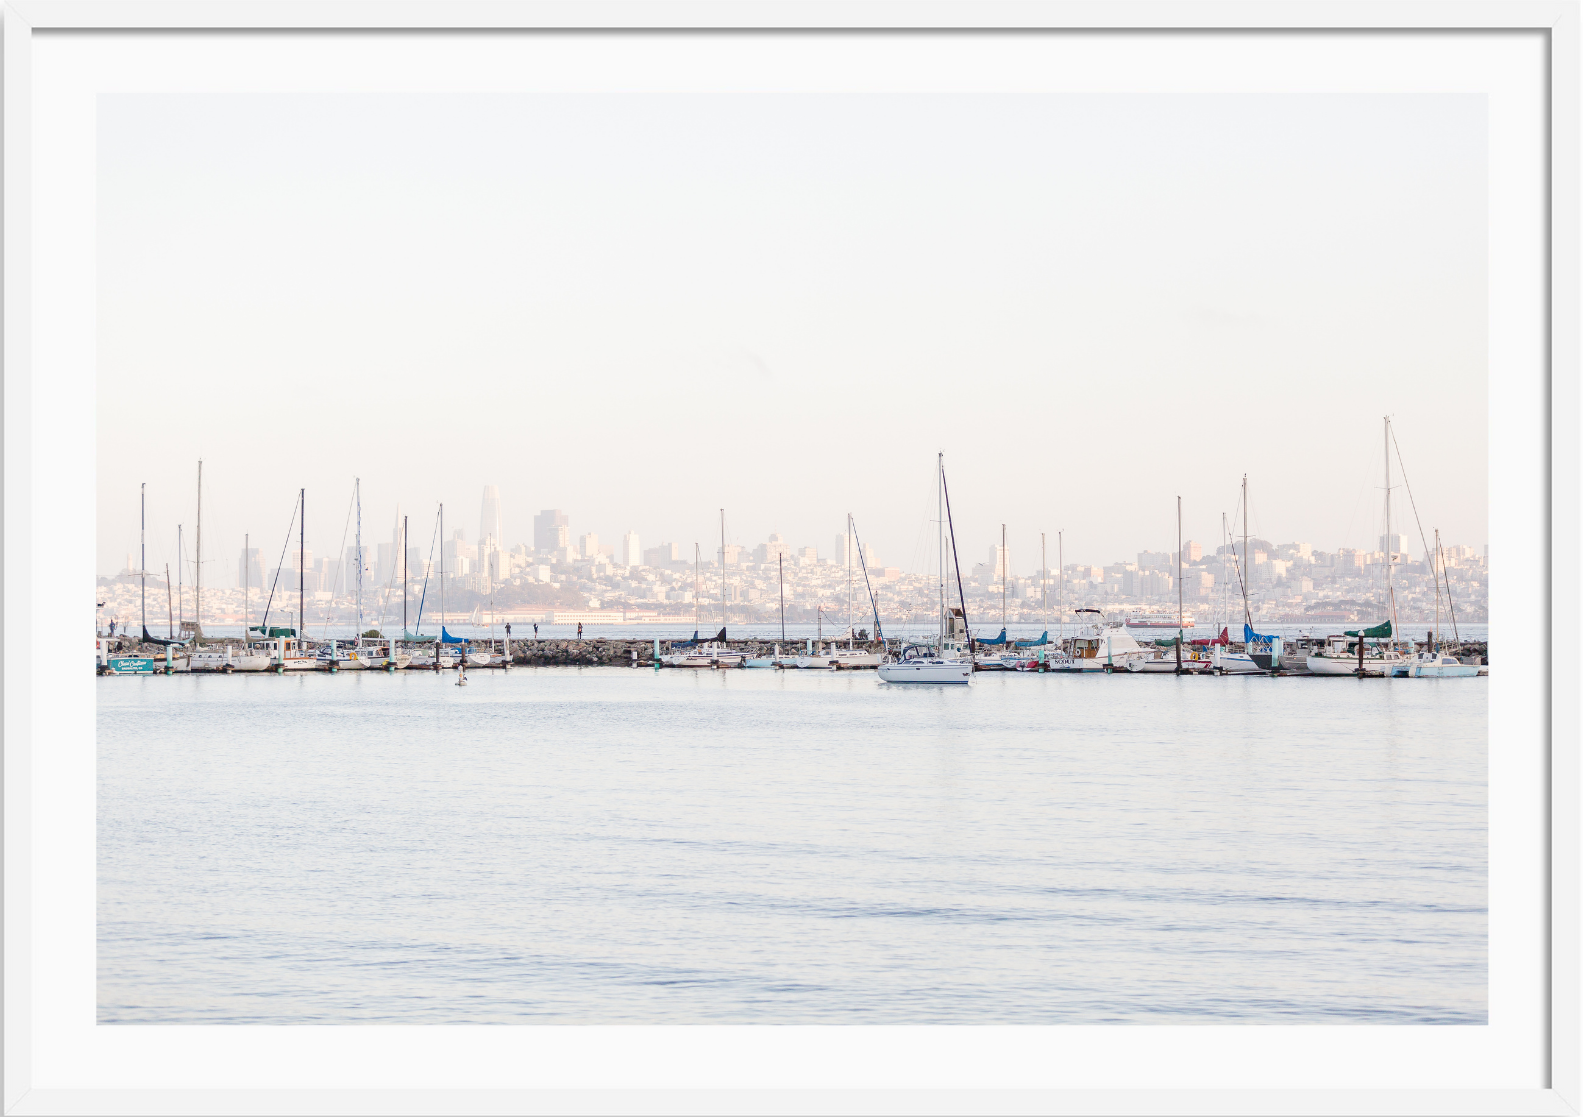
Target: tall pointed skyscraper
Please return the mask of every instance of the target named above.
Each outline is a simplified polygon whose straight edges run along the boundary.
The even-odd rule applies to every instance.
[[[500,502],[498,485],[485,485],[483,494],[478,542],[482,546],[493,536],[494,548],[504,549],[504,543]]]

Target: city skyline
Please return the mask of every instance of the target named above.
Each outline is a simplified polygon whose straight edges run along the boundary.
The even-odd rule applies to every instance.
[[[365,506],[362,510],[363,543],[369,564],[383,564],[405,515],[408,523],[408,548],[427,558],[434,547],[437,561],[439,548],[460,539],[475,549],[486,540],[485,525],[503,525],[500,484],[484,484],[477,500],[479,535],[472,535],[467,526],[474,521],[465,504],[447,510],[445,540],[438,537],[438,504],[415,524],[409,506],[398,502],[387,523]],[[651,536],[631,528],[607,534],[579,529],[571,513],[563,509],[540,509],[518,522],[531,522],[531,528],[517,536],[505,530],[497,548],[506,553],[523,546],[535,551],[549,550],[541,523],[547,517],[558,517],[559,545],[582,551],[582,542],[590,536],[620,565],[634,565],[626,561],[628,537],[637,537],[640,552],[671,543],[685,550],[687,562],[696,543],[706,564],[717,564],[720,544],[717,508],[716,533],[712,538],[684,539],[673,532],[660,531]],[[195,561],[196,493],[195,483],[186,519],[175,519],[167,510],[161,516],[152,500],[149,507],[147,539],[151,572],[184,561],[182,581],[192,582]],[[1256,512],[1249,517],[1248,536],[1275,545],[1302,543],[1324,552],[1354,551],[1371,553],[1383,549],[1383,504],[1376,509],[1359,511],[1352,535],[1355,542],[1326,545],[1309,538],[1275,538],[1275,534],[1264,529]],[[228,568],[240,572],[241,536],[231,547],[227,532],[217,532],[212,523],[215,501],[211,481],[205,481],[206,515],[205,583],[219,588],[241,586],[240,573],[233,578],[219,572]],[[833,557],[841,563],[843,529],[823,537],[835,543],[821,544],[816,536],[800,542],[772,529],[754,538],[737,529],[730,509],[726,509],[726,544],[747,554],[776,537],[788,553],[816,550],[821,560]],[[350,555],[355,541],[357,507],[354,500],[346,505],[342,525],[326,531],[323,524],[306,532],[305,548],[320,558]],[[1057,568],[1058,553],[1064,546],[1066,563],[1109,565],[1119,560],[1117,554],[1093,555],[1093,542],[1072,544],[1081,535],[1068,529],[1044,531],[1048,568]],[[909,573],[923,572],[916,558],[921,553],[926,566],[934,567],[933,512],[919,523],[913,556],[881,552],[879,546],[864,537],[864,553]],[[1403,523],[1403,516],[1415,517],[1406,487],[1398,482],[1391,487],[1398,504],[1391,521],[1398,551],[1421,557],[1425,540],[1418,537],[1418,519]],[[1011,569],[1016,574],[1039,568],[1039,531],[1006,526]],[[277,524],[275,551],[251,531],[249,544],[257,554],[255,568],[274,569],[282,555],[294,564],[300,537],[294,525],[288,540]],[[134,556],[138,545],[135,533],[112,568],[103,568],[105,548],[101,539],[99,576],[114,576],[136,567],[126,561]],[[1120,556],[1164,549],[1174,554],[1175,539],[1140,539],[1137,545]],[[1226,540],[1216,533],[1184,534],[1184,543],[1197,543],[1210,554]],[[1227,510],[1227,526],[1231,528],[1230,541],[1240,546],[1243,521]],[[1445,545],[1465,546],[1483,554],[1488,549],[1488,541],[1451,543]],[[981,549],[963,539],[959,531],[959,552],[974,555]],[[183,556],[177,557],[178,527],[182,527]],[[953,520],[960,518],[955,505],[962,499],[959,493],[953,499]],[[865,533],[861,517],[854,513],[860,538]],[[295,517],[295,500],[281,521]],[[1436,526],[1425,522],[1422,529],[1431,536]],[[309,526],[315,522],[310,494]],[[1000,546],[998,530],[992,546]],[[1372,488],[1383,494],[1383,485]]]
[[[574,509],[573,532],[714,544],[720,506],[744,544],[774,533],[825,549],[849,510],[879,553],[911,567],[934,497],[933,452],[946,450],[960,539],[1011,533],[1014,557],[1041,531],[1065,530],[1078,555],[1097,562],[1172,540],[1179,493],[1191,535],[1213,539],[1246,471],[1259,534],[1343,547],[1372,538],[1381,414],[1393,414],[1421,510],[1454,539],[1488,542],[1486,118],[1476,95],[751,94],[739,97],[590,95],[406,98],[107,95],[99,113],[98,568],[116,569],[136,526],[136,482],[147,481],[161,532],[188,518],[191,463],[203,456],[212,475],[204,525],[216,540],[280,534],[298,487],[309,487],[308,528],[324,551],[338,542],[352,474],[363,472],[365,523],[447,502],[472,536],[484,484],[501,486],[500,520],[514,543],[541,508]],[[157,431],[158,460],[127,456]]]

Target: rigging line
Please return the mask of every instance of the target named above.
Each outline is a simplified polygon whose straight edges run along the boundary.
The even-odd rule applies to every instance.
[[[439,529],[439,513],[438,510],[433,534],[431,538],[431,547],[427,564],[425,569],[424,578],[417,615],[414,625],[415,630],[414,635],[421,635],[421,617],[426,597],[426,591],[429,575],[433,568],[434,548]],[[443,630],[443,617],[442,619],[442,632]]]
[[[1401,469],[1403,486],[1407,489],[1410,502],[1419,531],[1425,555],[1430,555],[1430,549],[1416,507],[1410,484],[1407,477],[1399,445],[1393,428],[1391,432],[1392,443],[1396,450],[1398,457],[1398,462]]]
[[[1444,560],[1444,549],[1442,545],[1440,563],[1444,579],[1448,605],[1453,625],[1454,637],[1460,649],[1461,642],[1454,609],[1454,603],[1451,598],[1451,592],[1448,572],[1445,567]]]
[[[275,571],[275,577],[272,581],[269,598],[267,599],[260,627],[266,638],[268,633],[267,619],[275,590],[290,542],[291,532],[296,523],[298,509],[301,501],[301,492],[298,501],[294,502],[292,515],[282,552]]]
[[[954,525],[951,514],[948,485],[942,463],[941,470],[941,485],[946,507],[947,523],[951,541],[952,560],[955,572],[965,631],[967,635],[970,650],[973,646],[965,603],[965,595],[960,574],[960,564],[954,534]]]
[[[336,577],[332,581],[331,592],[332,596],[330,604],[333,609],[333,603],[336,585],[340,583],[344,591],[344,570],[345,542],[350,523],[353,504],[356,498],[356,486],[354,481],[353,497],[349,501],[346,523],[343,528],[343,535],[337,567]],[[321,635],[321,640],[325,638],[329,621],[329,609],[322,614]]]

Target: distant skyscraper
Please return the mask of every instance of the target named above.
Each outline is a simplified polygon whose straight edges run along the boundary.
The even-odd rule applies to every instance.
[[[264,567],[261,548],[247,548],[242,550],[239,556],[237,583],[238,587],[247,586],[256,590],[264,584]],[[131,556],[129,556],[129,570],[131,567]]]
[[[580,537],[579,544],[579,552],[582,558],[593,558],[599,554],[599,545],[597,533],[589,533]]]
[[[852,541],[852,535],[844,532],[835,536],[834,563],[841,566],[846,565],[849,555],[855,565],[857,556]]]
[[[485,485],[483,492],[478,540],[484,544],[492,535],[495,547],[502,547],[504,542],[502,526],[502,517],[498,486],[494,485]]]
[[[1007,575],[1008,560],[1007,549],[998,544],[990,547],[988,565],[993,579],[997,582],[1003,581]]]
[[[546,509],[534,517],[534,549],[538,551],[551,551],[566,547],[569,542],[569,518],[562,509]]]
[[[622,563],[627,566],[642,565],[643,561],[640,538],[637,532],[629,531],[623,536]]]

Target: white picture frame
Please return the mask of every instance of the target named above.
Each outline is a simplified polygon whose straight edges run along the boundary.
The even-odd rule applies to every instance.
[[[1580,485],[1579,234],[1580,151],[1579,8],[1576,0],[1352,4],[1183,2],[1093,3],[1044,0],[831,3],[697,0],[463,0],[453,3],[381,0],[10,0],[4,5],[5,839],[5,1113],[186,1113],[803,1112],[1577,1114],[1583,1107],[1583,1068],[1580,1064],[1580,697],[1572,643],[1579,624]],[[72,1053],[43,1049],[51,1041],[35,1024],[50,993],[37,983],[41,892],[57,853],[39,806],[39,769],[52,738],[46,666],[26,652],[44,620],[33,589],[44,558],[35,539],[45,502],[49,425],[70,420],[35,365],[35,283],[41,267],[32,236],[40,202],[33,156],[51,138],[33,110],[35,35],[71,31],[358,31],[704,29],[862,31],[914,29],[950,30],[1265,31],[1372,34],[1387,45],[1404,31],[1497,31],[1544,36],[1548,63],[1548,335],[1539,341],[1548,359],[1547,438],[1548,583],[1541,591],[1549,611],[1540,648],[1549,766],[1548,1035],[1536,1058],[1544,1082],[1527,1089],[1461,1089],[1426,1082],[1411,1088],[1326,1089],[1312,1082],[1202,1089],[929,1088],[907,1083],[802,1089],[783,1081],[747,1081],[722,1073],[719,1082],[687,1087],[414,1089],[340,1085],[272,1090],[267,1069],[247,1081],[220,1082],[197,1065],[188,1081],[128,1089],[79,1087],[39,1068],[70,1065]],[[662,1053],[712,1043],[715,1030],[661,1028],[652,1034]],[[177,1042],[174,1033],[138,1027],[139,1043]],[[847,1032],[829,1039],[832,1052],[857,1033]]]

